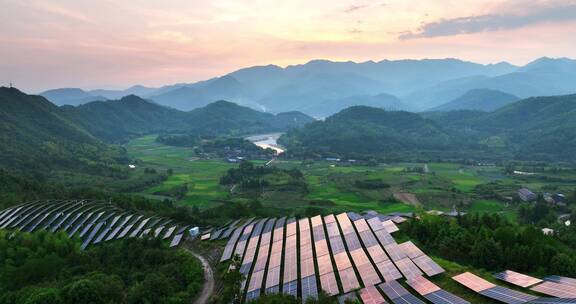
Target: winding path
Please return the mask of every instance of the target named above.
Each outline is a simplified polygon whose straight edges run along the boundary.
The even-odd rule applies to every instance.
[[[214,274],[209,262],[201,255],[195,252],[191,248],[186,248],[187,251],[200,260],[203,267],[204,273],[204,281],[203,288],[197,298],[194,302],[194,304],[207,304],[214,291],[215,282],[214,279]]]

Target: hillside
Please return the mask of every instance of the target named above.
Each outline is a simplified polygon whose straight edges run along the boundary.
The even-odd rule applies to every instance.
[[[94,101],[106,100],[106,98],[101,96],[91,94],[81,89],[75,88],[64,88],[60,89],[49,90],[39,94],[44,97],[53,103],[60,106],[63,105],[79,105]]]
[[[306,113],[318,117],[327,117],[336,113],[346,108],[353,106],[366,106],[385,109],[394,111],[407,110],[408,106],[401,101],[395,96],[387,94],[379,94],[374,96],[366,95],[352,96],[340,99],[328,100],[317,103],[313,103],[302,110]]]
[[[79,172],[86,171],[97,172],[123,158],[123,154],[117,149],[111,147],[101,142],[70,120],[62,110],[41,96],[27,95],[14,88],[0,87],[0,155],[0,167],[19,170],[24,169],[49,170],[60,168],[73,168]]]
[[[318,121],[310,124],[300,129],[289,132],[281,140],[288,150],[293,149],[297,152],[305,151],[309,153],[315,153],[327,155],[336,154],[342,156],[365,155],[383,155],[387,153],[396,153],[404,151],[431,151],[445,149],[452,146],[452,135],[434,122],[423,118],[417,114],[399,111],[387,111],[382,109],[363,106],[356,106],[344,110],[328,118],[324,121]]]
[[[519,98],[513,95],[501,91],[486,89],[474,89],[467,92],[463,95],[447,103],[432,109],[432,111],[441,111],[464,110],[474,110],[490,112],[509,104],[519,100]]]
[[[285,131],[292,128],[301,126],[314,120],[312,118],[299,112],[282,113],[275,115],[258,111],[229,102],[223,101],[214,102],[189,112],[185,112],[165,107],[148,101],[136,96],[132,95],[119,100],[94,102],[76,107],[66,106],[62,109],[69,119],[82,126],[95,136],[109,142],[123,142],[132,138],[151,133],[188,133],[198,135],[241,135],[264,132]]]
[[[92,134],[97,137],[110,142],[120,142],[126,139],[153,132],[157,132],[181,130],[185,130],[189,127],[185,121],[186,113],[177,110],[171,109],[152,103],[133,95],[129,95],[119,100],[107,101],[99,101],[90,103],[76,107],[66,106],[62,108],[69,118],[82,126]]]

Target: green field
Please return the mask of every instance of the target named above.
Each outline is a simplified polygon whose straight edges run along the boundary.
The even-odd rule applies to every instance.
[[[191,149],[163,145],[155,142],[155,136],[148,136],[131,141],[131,142],[125,146],[130,155],[142,161],[141,166],[148,167],[164,171],[171,168],[175,173],[159,185],[144,190],[142,194],[152,195],[157,192],[168,191],[173,188],[184,184],[188,184],[188,190],[181,202],[202,208],[211,207],[219,200],[227,198],[229,193],[228,189],[219,185],[219,179],[226,171],[235,166],[219,160],[200,160],[192,158],[192,153]]]

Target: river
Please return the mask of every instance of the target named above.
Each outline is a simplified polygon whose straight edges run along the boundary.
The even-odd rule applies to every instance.
[[[258,134],[249,136],[245,138],[263,149],[270,148],[274,150],[279,154],[283,153],[285,150],[285,148],[277,144],[277,139],[284,133],[269,133],[267,134]]]

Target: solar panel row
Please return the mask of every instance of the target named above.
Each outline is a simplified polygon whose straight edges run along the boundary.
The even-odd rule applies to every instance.
[[[300,280],[302,299],[314,298],[314,299],[318,297],[318,293],[314,265],[314,259],[312,245],[311,225],[308,218],[304,218],[298,221],[300,240],[299,238],[300,254]]]
[[[531,290],[544,294],[555,297],[562,298],[576,298],[576,287],[569,285],[553,282],[548,281],[541,284],[535,286],[531,288]]]
[[[312,228],[312,232],[314,239],[314,246],[316,253],[316,262],[317,262],[321,288],[323,290],[328,294],[333,295],[339,294],[339,289],[332,264],[332,258],[330,256],[323,223],[321,216],[316,216],[311,218]]]
[[[413,259],[413,262],[428,276],[433,276],[445,272],[445,270],[428,256],[427,255],[423,255],[415,259]]]
[[[507,288],[495,285],[471,273],[467,272],[456,276],[453,279],[468,288],[482,295],[507,304],[518,304],[530,302],[538,299],[537,297]]]
[[[554,276],[549,276],[545,277],[545,280],[548,281],[559,283],[561,284],[575,286],[576,288],[576,279],[572,278],[559,276],[553,275]]]
[[[297,224],[296,219],[292,218],[287,221],[286,230],[286,237],[284,253],[284,271],[283,280],[284,284],[282,289],[283,293],[292,295],[297,296],[298,290],[298,262],[297,249],[298,245],[297,238]]]
[[[424,303],[413,295],[396,281],[393,281],[384,283],[378,285],[379,287],[393,303],[404,303],[417,304]]]
[[[280,290],[280,282],[282,259],[282,253],[284,242],[284,226],[287,218],[280,218],[276,223],[273,233],[273,242],[271,246],[271,250],[270,257],[268,262],[266,279],[265,284],[265,293],[268,294],[278,293]]]
[[[424,297],[431,302],[435,304],[470,304],[469,302],[461,298],[442,289],[422,276],[418,276],[406,282],[419,294]]]
[[[250,278],[248,285],[246,298],[248,301],[254,299],[259,296],[264,278],[266,265],[268,260],[270,249],[270,245],[272,234],[276,221],[276,219],[270,219],[266,224],[263,230],[260,238],[260,242],[258,252],[255,264],[252,272]]]
[[[248,277],[250,271],[254,263],[254,259],[257,251],[260,238],[262,232],[267,219],[263,219],[258,222],[253,230],[247,245],[246,252],[243,258],[241,267],[240,271],[245,277],[242,283],[242,289],[244,289],[246,281]]]
[[[342,286],[344,293],[347,293],[355,289],[360,287],[360,284],[353,268],[352,269],[352,264],[344,246],[344,243],[334,215],[329,215],[324,217],[325,224],[330,238],[330,245]]]
[[[542,280],[523,274],[511,270],[507,270],[502,272],[494,274],[494,277],[498,279],[512,284],[517,286],[526,288],[528,287],[542,282]]]
[[[220,262],[226,261],[232,258],[236,244],[241,235],[244,230],[253,220],[253,218],[247,220],[244,224],[235,229],[227,244],[221,257]]]
[[[379,276],[364,250],[352,223],[346,213],[342,213],[337,216],[337,219],[344,234],[344,238],[350,254],[362,281],[365,286],[376,285],[382,281]]]

